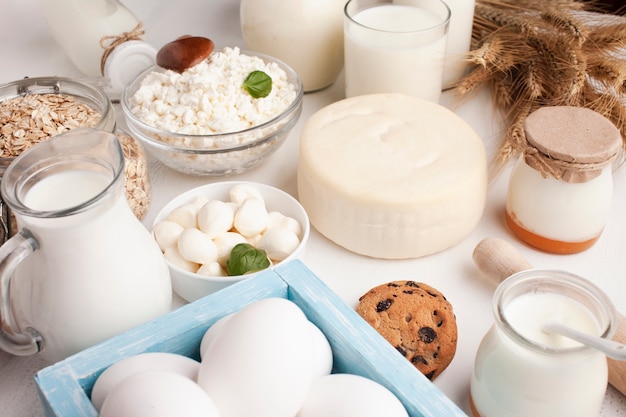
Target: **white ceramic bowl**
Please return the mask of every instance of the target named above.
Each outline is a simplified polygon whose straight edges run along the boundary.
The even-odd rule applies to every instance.
[[[202,196],[212,200],[229,201],[229,192],[236,184],[246,184],[254,187],[260,192],[266,204],[268,211],[277,211],[298,221],[302,228],[300,243],[293,253],[279,263],[272,265],[269,269],[294,259],[301,259],[310,233],[310,225],[307,213],[297,200],[289,194],[276,187],[260,183],[240,181],[224,181],[204,185],[185,192],[175,198],[162,208],[155,218],[153,227],[168,216],[171,211]],[[186,271],[174,265],[168,261],[173,288],[176,293],[187,301],[192,302],[202,297],[240,281],[253,277],[259,273],[253,273],[239,276],[217,277],[212,277]]]
[[[284,143],[301,114],[304,90],[301,80],[294,70],[280,60],[259,53],[242,51],[242,54],[257,56],[267,62],[276,63],[287,75],[287,80],[295,86],[295,99],[284,111],[265,123],[240,131],[217,134],[193,135],[169,132],[149,125],[138,119],[131,110],[130,99],[139,87],[143,78],[152,71],[165,71],[157,67],[152,67],[139,74],[124,90],[121,100],[121,106],[130,132],[141,141],[146,150],[159,161],[173,169],[190,175],[223,176],[238,174],[255,167]]]

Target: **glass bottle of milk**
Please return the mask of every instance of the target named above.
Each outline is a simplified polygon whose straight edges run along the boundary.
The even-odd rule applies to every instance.
[[[343,67],[343,12],[344,0],[241,0],[240,7],[241,28],[247,49],[273,56],[285,62],[297,72],[303,82],[305,93],[324,88],[334,83]]]
[[[50,32],[53,37],[61,46],[74,65],[85,75],[91,77],[106,75],[110,80],[114,89],[121,90],[133,75],[154,63],[157,50],[140,38],[143,33],[140,21],[129,9],[117,0],[44,0],[44,8]]]
[[[583,332],[610,339],[615,331],[616,314],[610,299],[597,287],[585,279],[563,271],[527,270],[513,275],[501,283],[494,294],[493,309],[495,323],[482,340],[476,355],[474,369],[471,379],[471,408],[474,417],[552,417],[556,416],[587,417],[598,415],[606,392],[608,377],[607,358],[603,353],[562,336],[545,331],[541,328],[550,323],[559,323]]]

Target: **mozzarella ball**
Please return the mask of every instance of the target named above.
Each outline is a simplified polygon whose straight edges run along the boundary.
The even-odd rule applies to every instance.
[[[187,260],[195,263],[202,264],[213,262],[217,260],[217,247],[211,238],[198,229],[192,228],[188,228],[182,232],[178,240],[178,250],[181,256]]]
[[[269,258],[274,261],[281,261],[293,253],[299,244],[300,241],[297,235],[292,231],[286,228],[280,227],[267,230],[267,232],[262,236],[257,245],[257,248],[265,250]]]
[[[199,229],[211,238],[214,238],[219,235],[228,231],[233,227],[234,213],[232,206],[222,201],[216,200],[212,200],[203,205],[198,212],[197,219]]]
[[[172,246],[177,244],[178,239],[180,235],[184,229],[181,225],[175,222],[167,220],[165,220],[156,224],[153,229],[153,235],[161,250],[164,251],[166,247]]]
[[[230,196],[230,201],[240,206],[247,198],[254,197],[263,200],[263,198],[260,192],[257,188],[251,185],[247,184],[237,184],[232,187],[229,194]]]
[[[249,197],[241,204],[234,217],[234,227],[241,235],[248,237],[262,233],[266,229],[268,222],[268,214],[264,200],[254,197]]]
[[[193,228],[197,227],[197,213],[199,208],[193,204],[186,204],[172,210],[167,217],[167,220],[169,220],[179,224],[184,228]]]
[[[190,272],[196,272],[199,266],[198,264],[190,261],[181,256],[178,250],[178,246],[169,246],[164,251],[164,257],[171,263],[177,267],[183,270]]]
[[[302,226],[299,221],[291,217],[285,215],[280,212],[276,211],[272,211],[268,213],[268,229],[280,227],[286,228],[290,230],[299,237],[303,235]]]
[[[226,260],[229,258],[233,248],[238,244],[243,243],[247,243],[246,238],[240,234],[235,232],[225,232],[215,237],[213,241],[216,245],[218,254],[218,259],[217,259],[220,264],[225,265]]]
[[[209,276],[227,276],[228,274],[219,262],[215,261],[213,262],[207,263],[200,266],[200,267],[197,271],[198,274]]]

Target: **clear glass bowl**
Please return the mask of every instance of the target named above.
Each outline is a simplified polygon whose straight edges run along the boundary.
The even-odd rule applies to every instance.
[[[300,117],[304,92],[301,80],[294,70],[278,59],[255,52],[241,51],[242,54],[257,56],[267,62],[274,62],[286,72],[288,82],[295,86],[296,96],[294,100],[284,111],[265,123],[240,131],[220,134],[194,135],[169,132],[149,125],[138,119],[131,110],[130,99],[139,87],[143,78],[152,71],[164,71],[157,67],[149,68],[137,76],[125,89],[122,95],[121,104],[126,120],[127,128],[131,134],[142,142],[147,152],[167,166],[177,171],[192,175],[223,176],[238,174],[256,166],[279,147],[285,140]]]

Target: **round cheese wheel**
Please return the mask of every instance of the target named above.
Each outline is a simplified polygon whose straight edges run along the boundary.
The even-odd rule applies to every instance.
[[[444,107],[428,101],[400,94],[374,94],[354,97],[336,102],[321,109],[309,118],[303,127],[297,172],[298,198],[309,214],[311,223],[319,232],[335,243],[351,251],[376,258],[395,259],[415,258],[435,253],[455,245],[475,228],[484,211],[487,189],[487,165],[484,145],[475,131],[459,117]]]

